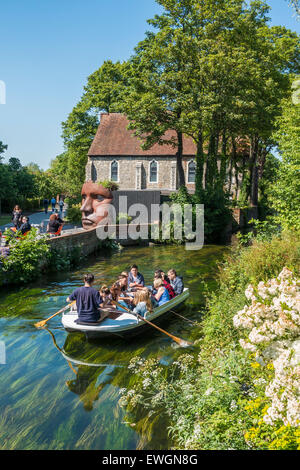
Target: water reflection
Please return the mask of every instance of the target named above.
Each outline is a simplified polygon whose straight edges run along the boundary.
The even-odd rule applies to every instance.
[[[160,267],[166,270],[172,266],[183,276],[191,294],[181,314],[194,321],[200,321],[203,309],[203,281],[211,290],[215,284],[216,265],[225,250],[221,247],[206,247],[198,252],[187,252],[181,247],[128,248],[109,257],[103,256],[90,260],[81,268],[69,273],[52,275],[27,288],[5,290],[0,293],[0,340],[6,343],[7,365],[0,365],[0,449],[134,449],[138,448],[163,449],[171,446],[167,431],[168,424],[163,416],[149,416],[141,409],[137,409],[133,416],[126,416],[118,404],[120,388],[131,386],[136,378],[127,367],[132,357],[156,358],[165,366],[182,353],[182,349],[174,348],[172,342],[168,337],[153,329],[138,337],[125,340],[118,338],[88,342],[83,334],[65,332],[58,316],[51,321],[47,330],[36,330],[33,325],[38,321],[50,316],[64,306],[66,298],[74,288],[81,285],[83,275],[87,270],[96,273],[96,285],[111,283],[123,269],[127,269],[132,262],[137,262],[147,281],[151,281],[154,269]],[[197,327],[172,314],[161,327],[173,334],[193,341],[200,332]]]

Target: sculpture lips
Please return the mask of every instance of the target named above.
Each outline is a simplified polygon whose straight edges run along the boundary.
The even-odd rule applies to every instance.
[[[82,220],[82,224],[87,225],[96,225],[96,223],[91,220],[87,218],[83,219]]]

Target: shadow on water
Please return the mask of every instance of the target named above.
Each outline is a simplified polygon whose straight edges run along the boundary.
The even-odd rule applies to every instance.
[[[135,422],[128,418],[118,404],[120,388],[130,387],[134,378],[127,366],[133,357],[155,358],[166,366],[184,351],[166,336],[154,329],[129,340],[118,338],[88,342],[83,334],[65,332],[58,316],[50,321],[47,329],[37,331],[33,325],[37,321],[50,316],[64,306],[66,298],[73,289],[81,285],[83,274],[87,271],[95,273],[96,286],[113,282],[121,271],[129,269],[130,264],[137,263],[147,282],[151,283],[154,270],[159,267],[166,269],[173,267],[184,277],[185,284],[190,288],[190,297],[182,309],[183,315],[195,321],[200,321],[203,302],[204,281],[210,290],[214,289],[217,263],[221,260],[225,249],[217,246],[208,246],[197,252],[186,252],[183,247],[153,247],[124,249],[119,253],[91,258],[80,268],[68,273],[52,275],[26,288],[9,290],[0,293],[0,341],[5,342],[7,363],[0,366],[0,449],[166,449],[172,445],[167,432],[168,424],[164,416],[149,417],[142,414],[134,417]],[[193,341],[197,336],[197,327],[172,315],[161,326],[173,334]]]

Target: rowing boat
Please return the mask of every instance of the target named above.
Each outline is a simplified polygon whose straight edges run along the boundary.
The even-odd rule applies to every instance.
[[[98,324],[78,324],[78,315],[76,310],[72,307],[63,313],[62,319],[62,323],[67,332],[82,332],[90,339],[117,335],[118,336],[125,337],[142,333],[150,327],[143,321],[137,318],[132,314],[116,310],[114,314],[109,316]],[[152,313],[147,313],[145,318],[150,321],[157,324],[166,314],[182,305],[189,296],[189,289],[186,287],[182,293],[164,304],[154,309]]]

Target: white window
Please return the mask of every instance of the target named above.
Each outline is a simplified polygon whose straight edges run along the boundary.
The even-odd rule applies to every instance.
[[[195,183],[196,175],[196,165],[194,161],[193,160],[188,163],[188,183]]]
[[[118,166],[119,168],[118,162],[114,160],[111,164],[111,181],[118,182],[119,180],[119,174],[118,176],[119,170]]]
[[[154,160],[150,162],[149,169],[149,182],[152,183],[157,183],[158,181],[158,163]]]

